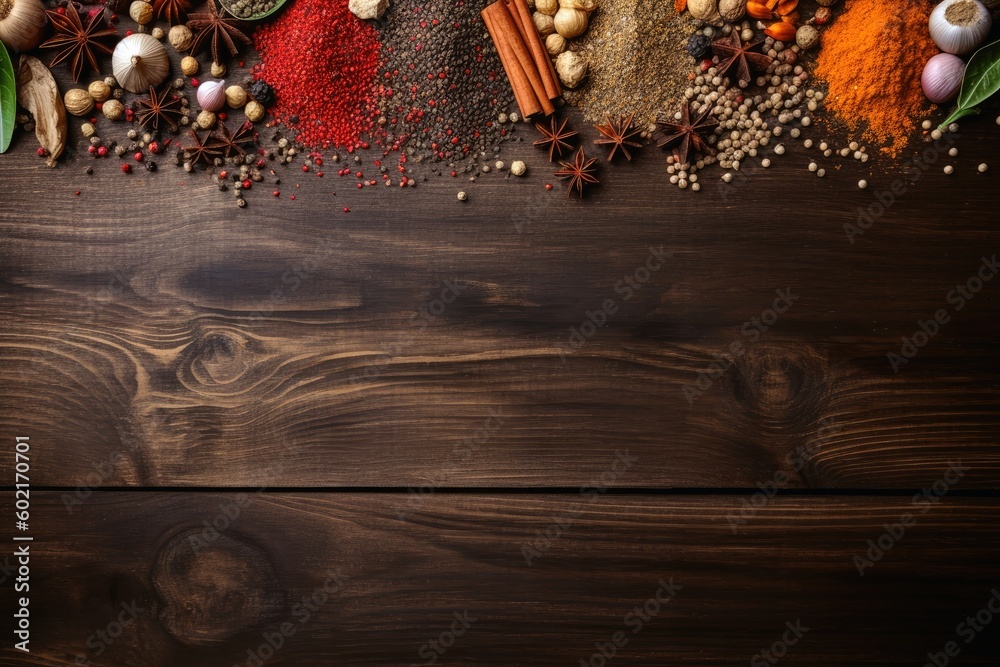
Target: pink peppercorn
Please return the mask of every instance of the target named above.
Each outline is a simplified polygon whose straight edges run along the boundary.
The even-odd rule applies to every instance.
[[[134,155],[134,159],[136,162],[140,162],[144,159],[144,155],[141,151],[137,151]]]
[[[124,163],[121,165],[121,169],[123,173],[128,174],[132,172],[132,167],[129,163]]]

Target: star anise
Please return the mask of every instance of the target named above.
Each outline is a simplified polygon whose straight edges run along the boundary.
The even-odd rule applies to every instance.
[[[566,128],[568,120],[563,120],[561,124],[557,126],[556,118],[553,116],[548,127],[539,123],[535,124],[536,129],[543,135],[542,138],[535,141],[534,145],[548,149],[550,162],[554,161],[555,156],[561,157],[564,151],[572,148],[572,144],[566,140],[578,135],[578,131],[568,130]]]
[[[193,165],[202,162],[210,166],[214,164],[215,158],[223,156],[223,151],[221,145],[208,133],[204,140],[199,136],[196,130],[191,129],[190,133],[195,145],[182,148],[189,160]]]
[[[575,153],[572,163],[560,162],[562,167],[554,174],[563,179],[569,179],[569,196],[576,190],[582,199],[585,186],[592,184],[598,184],[598,180],[594,174],[596,170],[594,166],[597,160],[596,158],[587,158],[582,147]]]
[[[762,41],[747,44],[743,44],[738,31],[734,30],[727,36],[722,37],[712,42],[712,52],[720,58],[720,62],[717,68],[720,76],[724,75],[735,65],[737,69],[737,75],[740,82],[748,83],[752,81],[750,65],[760,70],[766,70],[773,60],[770,56],[750,50],[762,44]]]
[[[673,116],[661,116],[656,122],[663,130],[663,137],[658,143],[658,147],[664,148],[676,145],[674,149],[674,155],[680,164],[685,164],[689,162],[690,153],[692,149],[703,156],[715,154],[713,150],[703,135],[719,124],[711,115],[711,107],[707,107],[704,112],[693,121],[691,119],[691,107],[688,103],[682,107],[681,113],[682,117],[679,121],[675,121]]]
[[[232,154],[241,155],[245,155],[246,151],[241,145],[253,143],[255,140],[253,123],[247,120],[233,134],[225,124],[220,123],[218,129],[212,136],[216,141],[225,158],[229,158]]]
[[[144,128],[149,126],[158,131],[164,126],[175,132],[178,126],[177,122],[183,115],[183,108],[181,99],[171,93],[169,86],[159,93],[151,85],[148,98],[135,100],[138,107],[137,116],[140,123]]]
[[[191,54],[196,55],[210,45],[211,52],[214,62],[223,62],[225,48],[230,56],[235,56],[240,52],[235,39],[249,46],[253,41],[237,28],[238,22],[220,15],[214,0],[210,0],[207,6],[210,11],[191,14],[186,24],[195,35],[191,48]]]
[[[595,125],[595,127],[603,136],[593,142],[597,145],[606,145],[610,146],[607,160],[610,162],[618,150],[631,162],[631,156],[627,147],[641,148],[642,144],[633,140],[642,131],[633,125],[635,112],[626,117],[622,115],[613,120],[609,115],[606,119],[606,123],[602,125]]]
[[[73,2],[69,2],[65,8],[65,12],[58,10],[45,10],[56,33],[39,46],[43,49],[59,49],[49,66],[52,67],[70,58],[73,81],[79,81],[85,62],[96,71],[100,71],[95,51],[111,54],[113,50],[100,40],[118,35],[115,29],[105,27],[103,10],[93,12],[85,27]]]
[[[154,0],[153,9],[158,19],[165,20],[170,26],[182,23],[187,14],[190,4],[188,0]]]

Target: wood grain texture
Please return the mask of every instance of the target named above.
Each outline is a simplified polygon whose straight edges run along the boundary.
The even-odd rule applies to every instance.
[[[246,664],[248,651],[287,621],[297,629],[266,665],[425,664],[420,648],[450,628],[455,610],[477,619],[438,660],[439,664],[578,664],[621,629],[630,637],[613,664],[745,665],[755,654],[781,640],[786,620],[810,628],[784,659],[789,664],[836,665],[880,664],[919,665],[951,639],[962,644],[959,664],[993,665],[1000,645],[995,621],[968,644],[956,635],[956,625],[985,606],[1000,577],[1000,528],[996,501],[945,497],[924,513],[908,498],[777,498],[763,506],[734,535],[726,518],[741,506],[739,497],[594,496],[434,494],[400,520],[405,494],[268,494],[247,496],[236,513],[237,494],[98,492],[68,514],[58,493],[38,493],[33,513],[32,614],[37,614],[31,657],[17,656],[20,665],[65,665],[84,655],[92,664],[137,667],[184,664],[193,667]],[[909,511],[917,520],[861,578],[852,560]],[[656,594],[662,580],[682,587],[636,634],[624,616]],[[122,613],[124,604],[142,608],[99,657],[86,641]],[[328,571],[338,576],[327,599],[303,623],[294,606],[323,587]],[[549,548],[527,565],[521,551],[557,519],[564,523]],[[217,538],[203,528],[228,512],[233,518]],[[15,655],[6,643],[1,657],[8,665]]]
[[[24,139],[3,161],[5,185],[0,216],[0,427],[52,444],[38,450],[37,484],[77,486],[98,474],[100,485],[438,486],[579,485],[601,470],[621,447],[644,462],[620,484],[628,486],[752,487],[784,467],[791,487],[912,488],[927,484],[956,459],[972,467],[964,482],[969,488],[998,488],[1000,379],[995,354],[999,286],[990,282],[958,312],[946,296],[998,248],[991,173],[973,173],[999,137],[992,123],[969,123],[956,176],[946,177],[935,168],[909,187],[871,228],[851,243],[843,231],[899,174],[868,174],[852,163],[820,180],[803,168],[816,154],[792,142],[775,166],[719,191],[711,180],[699,194],[666,187],[661,154],[649,147],[635,163],[602,169],[603,185],[583,204],[542,188],[552,169],[528,143],[512,142],[504,158],[529,160],[529,179],[482,176],[477,183],[433,176],[414,189],[354,189],[351,180],[282,172],[285,189],[300,181],[296,202],[257,194],[242,212],[205,177],[168,169],[125,177],[106,161],[88,178],[81,158],[52,171],[42,168]],[[896,374],[885,356],[943,307],[952,320]],[[743,333],[772,306],[778,289],[791,289],[797,300],[765,333]],[[639,290],[615,289],[660,247],[670,255]],[[573,347],[572,334],[610,299],[617,309],[580,349]],[[284,472],[265,479],[257,461],[280,452],[288,460]],[[801,472],[787,462],[804,448],[809,454]],[[478,436],[475,455],[455,455]],[[455,201],[458,188],[470,191],[470,202]],[[861,175],[872,183],[867,191],[855,188]],[[707,388],[689,401],[701,377]]]

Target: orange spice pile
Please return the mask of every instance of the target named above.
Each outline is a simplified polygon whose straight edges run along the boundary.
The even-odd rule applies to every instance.
[[[844,11],[824,33],[816,69],[817,76],[829,84],[826,107],[838,114],[852,130],[861,131],[865,140],[879,144],[883,152],[896,156],[908,143],[916,128],[916,120],[927,107],[920,83],[920,74],[926,62],[938,52],[927,28],[931,4],[923,0],[849,0]]]

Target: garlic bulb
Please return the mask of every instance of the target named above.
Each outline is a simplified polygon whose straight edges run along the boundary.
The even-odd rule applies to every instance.
[[[122,39],[115,48],[112,58],[113,73],[120,85],[128,91],[136,93],[145,91],[160,84],[169,75],[169,59],[165,47],[153,37],[144,33],[135,33]]]
[[[47,18],[41,0],[0,0],[0,42],[16,51],[27,51],[36,47],[42,40]]]
[[[947,53],[940,53],[931,58],[924,67],[921,78],[922,88],[928,100],[934,103],[943,103],[952,99],[959,91],[961,87],[965,69],[965,63],[958,56]]]
[[[929,32],[933,40],[940,49],[948,53],[961,55],[969,52],[981,44],[990,31],[992,21],[990,13],[979,0],[945,0],[934,8],[929,17]]]
[[[215,112],[221,109],[226,103],[225,80],[219,81],[209,81],[201,83],[197,90],[197,100],[202,109],[211,112]]]

